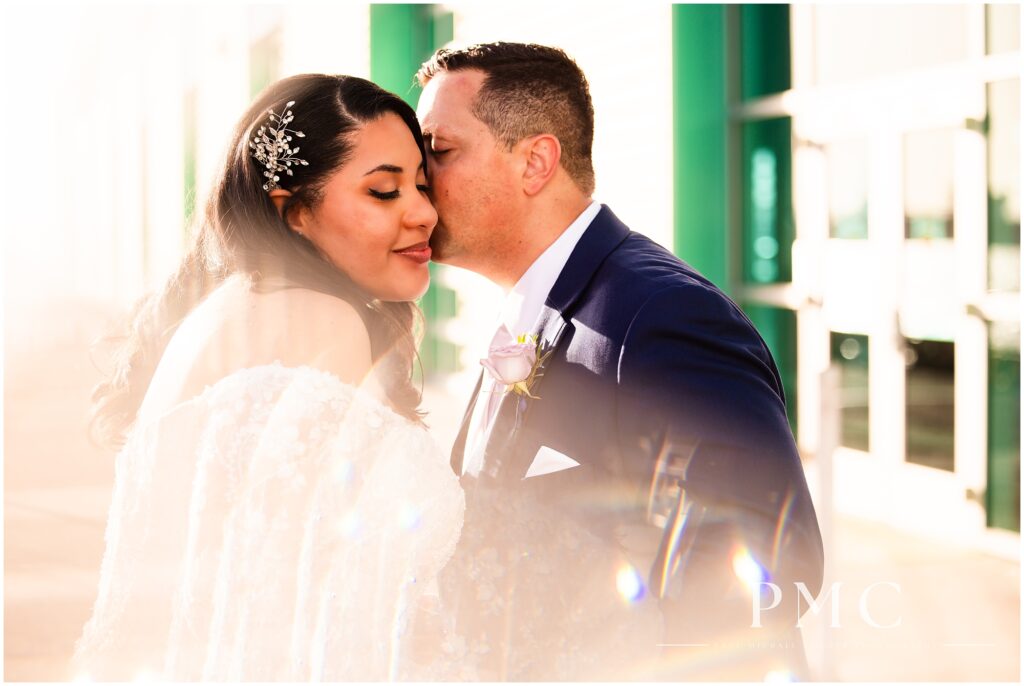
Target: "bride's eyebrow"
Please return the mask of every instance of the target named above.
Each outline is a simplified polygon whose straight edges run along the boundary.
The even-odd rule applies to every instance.
[[[397,173],[400,174],[405,170],[401,167],[390,164],[380,164],[364,174],[364,176],[379,172]]]
[[[364,177],[378,172],[383,172],[400,174],[404,172],[404,168],[394,165],[385,163],[377,166],[365,173]],[[422,170],[424,166],[421,161],[417,166],[416,171]]]

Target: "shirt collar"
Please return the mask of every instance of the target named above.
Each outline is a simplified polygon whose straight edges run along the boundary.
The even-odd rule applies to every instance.
[[[541,311],[549,293],[580,239],[601,209],[600,203],[593,201],[531,265],[507,295],[502,311],[501,321],[514,336],[531,332],[534,324]]]

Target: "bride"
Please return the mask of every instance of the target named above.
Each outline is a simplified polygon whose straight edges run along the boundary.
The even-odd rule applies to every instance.
[[[183,680],[364,680],[425,677],[443,648],[434,631],[416,631],[436,602],[431,592],[459,537],[465,501],[457,479],[423,427],[411,375],[415,354],[416,299],[428,288],[429,239],[438,217],[426,196],[424,143],[414,113],[400,98],[361,78],[303,74],[275,83],[257,98],[238,125],[194,245],[162,292],[140,303],[118,369],[96,392],[96,419],[106,434],[123,442],[117,461],[98,599],[75,652],[74,669],[79,676],[105,680],[148,678]],[[423,635],[435,642],[424,652]]]

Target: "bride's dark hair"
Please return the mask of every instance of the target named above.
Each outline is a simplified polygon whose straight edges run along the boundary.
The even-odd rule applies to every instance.
[[[317,207],[327,179],[346,162],[352,151],[352,134],[362,125],[391,112],[401,117],[412,133],[426,164],[423,136],[413,109],[397,96],[364,79],[348,76],[306,74],[285,78],[267,87],[255,100],[235,128],[227,158],[186,256],[161,291],[141,299],[133,311],[131,328],[120,349],[114,373],[94,391],[94,429],[113,443],[120,443],[135,418],[161,356],[176,328],[189,312],[228,276],[241,273],[251,277],[254,288],[263,292],[299,286],[339,297],[356,307],[369,332],[373,361],[383,361],[385,391],[397,412],[419,422],[421,393],[412,383],[412,371],[416,356],[416,337],[422,317],[415,303],[378,301],[361,289],[302,235],[290,229],[284,218],[293,206]],[[302,145],[298,156],[309,165],[292,165],[293,177],[281,172],[279,186],[292,192],[280,212],[264,189],[266,168],[252,156],[249,143],[272,110],[279,114],[290,108],[296,118],[288,126],[305,134],[290,145]]]

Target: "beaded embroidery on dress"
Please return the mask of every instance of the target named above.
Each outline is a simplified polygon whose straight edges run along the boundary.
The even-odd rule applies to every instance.
[[[274,364],[234,372],[198,396],[132,432],[118,459],[98,599],[75,654],[75,674],[102,680],[144,678],[184,680],[328,680],[428,679],[443,676],[458,657],[437,651],[437,664],[419,664],[409,655],[412,621],[425,593],[453,553],[463,523],[464,495],[445,457],[424,430],[323,370]]]

